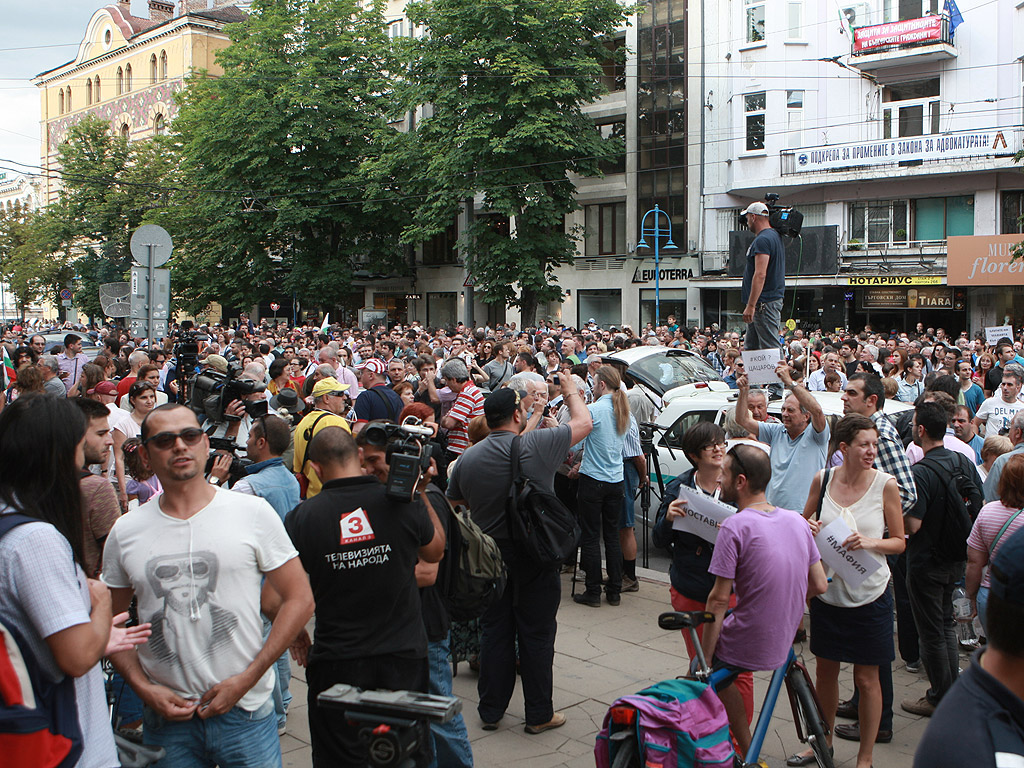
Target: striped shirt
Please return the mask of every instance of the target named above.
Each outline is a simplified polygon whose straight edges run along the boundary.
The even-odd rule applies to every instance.
[[[460,456],[469,447],[468,426],[472,419],[484,413],[483,406],[484,400],[481,390],[468,380],[463,389],[458,395],[447,415],[459,424],[448,431],[448,450]]]
[[[630,419],[630,426],[625,436],[622,452],[623,460],[627,462],[636,457],[643,455],[640,440],[638,425],[635,417],[631,414]]]
[[[1024,514],[1019,514],[1008,527],[993,550],[993,544],[1000,530],[1007,521],[1018,512],[1017,508],[1007,507],[999,501],[993,501],[983,506],[978,515],[967,541],[968,546],[975,550],[988,553],[988,559],[990,563],[1001,546],[1018,530],[1024,527]],[[989,568],[985,570],[980,587],[990,587]]]

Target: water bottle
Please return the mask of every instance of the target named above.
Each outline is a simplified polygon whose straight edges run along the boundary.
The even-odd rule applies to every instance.
[[[971,605],[964,588],[959,586],[954,589],[952,597],[954,617],[956,621],[957,639],[961,648],[965,650],[972,650],[978,647],[979,643],[973,627]]]

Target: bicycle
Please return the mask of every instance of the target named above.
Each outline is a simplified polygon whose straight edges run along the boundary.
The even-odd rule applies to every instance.
[[[786,686],[793,713],[797,736],[801,743],[808,743],[820,768],[834,768],[833,758],[826,739],[828,728],[810,675],[791,647],[786,662],[774,672],[759,713],[747,754],[741,759],[737,755],[736,768],[753,768],[757,766],[761,750],[782,686]],[[644,760],[638,740],[637,710],[625,703],[612,706],[609,730],[609,745],[613,753],[612,768],[643,768]],[[697,667],[693,677],[717,690],[716,686],[731,673],[727,670],[712,671],[705,659],[697,633],[697,626],[714,621],[714,614],[707,612],[673,612],[662,613],[657,621],[662,630],[688,630],[696,652]]]

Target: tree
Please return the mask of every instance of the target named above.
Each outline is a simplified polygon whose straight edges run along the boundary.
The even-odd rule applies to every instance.
[[[388,74],[393,66],[380,8],[347,0],[325,3],[312,0],[255,0],[247,20],[228,26],[232,44],[217,54],[224,73],[219,79],[202,74],[192,79],[180,97],[181,110],[172,127],[182,147],[185,200],[177,213],[182,245],[175,258],[174,290],[193,308],[215,299],[244,307],[281,291],[295,292],[301,300],[329,307],[343,303],[355,265],[366,259],[380,270],[403,269],[394,207],[379,208],[368,216],[364,165],[378,157],[388,132]]]
[[[426,27],[428,33],[407,45],[410,105],[430,103],[431,107],[416,129],[416,143],[408,149],[421,165],[406,162],[424,182],[412,224],[402,233],[407,242],[421,242],[444,230],[465,203],[477,195],[483,195],[482,215],[464,231],[459,247],[485,301],[521,307],[524,325],[535,323],[538,301],[562,300],[563,291],[553,278],[556,268],[572,262],[580,230],[565,231],[565,215],[578,208],[570,175],[599,176],[599,162],[625,150],[620,140],[605,140],[580,108],[603,94],[601,64],[613,57],[607,41],[631,11],[614,0],[524,0],[514,3],[417,0],[406,7],[411,21]]]
[[[18,316],[24,318],[29,304],[56,295],[56,291],[73,275],[73,269],[62,256],[49,253],[44,243],[49,242],[49,235],[46,231],[49,222],[42,214],[35,212],[14,211],[6,212],[0,210],[0,275],[14,295]]]

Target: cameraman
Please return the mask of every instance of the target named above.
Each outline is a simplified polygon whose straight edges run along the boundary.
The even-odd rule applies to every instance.
[[[245,475],[231,487],[232,491],[262,497],[271,505],[283,521],[288,513],[300,503],[299,486],[293,474],[285,466],[281,457],[291,444],[291,432],[285,421],[279,417],[270,415],[255,420],[248,434],[246,445],[246,455],[253,463],[245,468]],[[292,698],[288,688],[291,676],[287,651],[275,663],[275,685],[273,696],[279,732],[285,727],[287,710]],[[232,461],[231,455],[221,455],[215,462],[209,477],[210,483],[219,484],[227,480]],[[264,617],[264,641],[269,636],[270,622]]]
[[[415,573],[417,560],[434,564],[442,558],[446,541],[443,528],[424,492],[430,477],[425,475],[418,486],[419,500],[409,503],[387,498],[385,487],[376,477],[364,474],[355,440],[343,429],[331,426],[318,431],[309,444],[309,462],[324,485],[319,495],[300,504],[287,518],[286,527],[309,575],[315,598],[316,643],[309,648],[309,637],[303,632],[293,649],[298,663],[307,666],[309,722],[314,768],[363,767],[367,764],[367,745],[359,740],[357,730],[345,724],[345,718],[319,706],[318,695],[339,682],[365,689],[428,691],[427,643]]]
[[[420,588],[421,605],[428,642],[429,693],[444,696],[452,696],[452,668],[449,662],[449,641],[450,621],[442,593],[435,585],[438,577],[439,564],[419,561],[416,566],[417,584]],[[446,723],[431,723],[434,747],[434,759],[432,766],[442,765],[446,768],[471,768],[473,764],[472,753],[462,713]],[[360,449],[364,471],[386,485],[390,469],[387,457],[387,439],[383,432],[372,427],[388,423],[376,420],[359,432],[355,440]],[[440,488],[432,483],[426,487],[426,494],[442,525],[447,540],[452,522],[448,504]]]
[[[224,410],[225,419],[218,423],[211,435],[211,439],[222,439],[231,440],[237,443],[247,444],[249,434],[254,422],[253,416],[249,414],[253,406],[246,406],[250,403],[256,403],[266,400],[265,390],[252,392],[230,402],[225,405]],[[259,385],[263,385],[263,378],[255,372],[247,369],[237,376],[237,382],[254,382]]]

